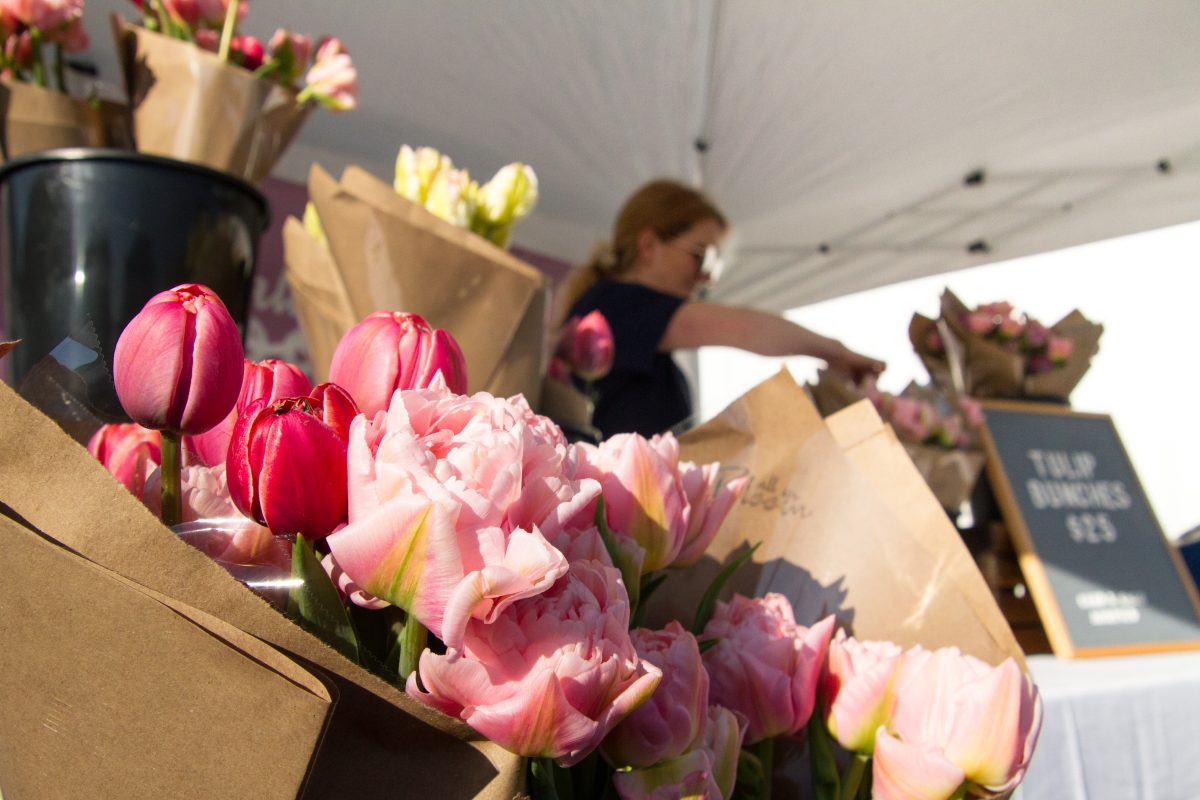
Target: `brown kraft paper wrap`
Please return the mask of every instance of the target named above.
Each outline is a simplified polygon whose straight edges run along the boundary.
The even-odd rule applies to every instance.
[[[125,146],[127,137],[122,136],[123,122],[119,114],[124,110],[110,101],[98,101],[94,104],[46,88],[0,78],[0,147],[6,160],[30,153],[57,148]]]
[[[1011,655],[1023,663],[1021,650],[962,541],[896,439],[867,403],[855,405],[823,422],[815,407],[786,370],[740,397],[715,418],[681,436],[682,457],[697,462],[720,461],[722,476],[748,475],[752,479],[699,565],[669,577],[670,587],[655,595],[651,611],[656,618],[691,619],[699,599],[719,567],[754,543],[760,544],[751,561],[737,572],[724,593],[760,594],[775,590],[790,598],[800,624],[809,624],[832,612],[861,639],[888,639],[903,646],[954,647],[994,664]]]
[[[483,390],[500,397],[521,393],[536,406],[543,372],[547,281],[539,271],[477,235],[442,220],[399,195],[391,187],[357,167],[348,167],[339,183],[314,164],[309,180],[309,190],[357,321],[376,310],[397,310],[419,314],[435,327],[448,330],[458,342],[466,358],[470,393]]]
[[[238,763],[291,764],[290,786],[305,780],[288,751],[297,748],[310,759],[305,798],[392,798],[400,786],[415,796],[436,793],[439,797],[511,799],[523,786],[522,760],[476,734],[463,723],[423,707],[308,634],[227,574],[220,566],[173,535],[77,443],[5,385],[0,387],[0,501],[4,514],[115,577],[94,583],[100,595],[69,599],[85,607],[135,591],[169,604],[178,613],[194,610],[203,627],[230,642],[237,630],[270,645],[285,658],[254,656],[302,687],[312,682],[295,671],[320,677],[334,705],[318,748],[281,736],[236,740],[215,711],[195,714],[197,728],[192,733],[215,748],[234,748]],[[67,640],[72,668],[110,692],[118,692],[127,675],[105,675],[90,669],[91,650],[109,647],[103,635],[92,636],[84,626],[78,638]],[[248,691],[243,671],[221,666],[233,659],[222,656],[211,661],[212,676],[206,701],[237,705],[240,694]],[[30,635],[53,641],[57,631],[13,628],[6,618],[0,631],[15,630],[17,652],[30,652],[62,674],[63,667],[47,654],[54,649]],[[164,759],[155,765],[173,787],[157,797],[256,796],[240,791],[191,794],[194,775],[175,783],[170,771],[183,767],[161,750],[152,751]],[[121,736],[87,741],[96,758],[119,758],[129,745]],[[111,671],[133,674],[146,668],[150,650],[134,649],[117,659]],[[39,750],[0,749],[0,753],[21,760],[22,774],[45,767]],[[7,669],[0,673],[0,696],[7,698],[28,690],[24,679]],[[77,716],[109,713],[98,702],[72,690]],[[64,781],[87,779],[74,761],[52,758]],[[3,585],[19,585],[11,560],[0,560]],[[4,527],[5,555],[13,526]],[[142,726],[155,724],[135,713]],[[225,775],[206,777],[209,786]],[[0,731],[0,739],[12,741],[8,731]],[[217,770],[219,757],[205,761]],[[53,584],[40,586],[40,592],[52,591]],[[128,620],[128,627],[150,623]],[[274,680],[258,675],[258,684]]]
[[[138,151],[201,164],[257,184],[267,176],[304,122],[310,109],[295,102],[295,94],[188,42],[175,39],[127,23],[114,14],[112,26],[132,116],[133,137]]]
[[[332,357],[338,343],[346,331],[360,320],[354,311],[340,273],[325,243],[314,239],[296,217],[289,217],[284,223],[283,236],[286,269],[285,273],[300,327],[307,345],[314,383],[327,382]]]

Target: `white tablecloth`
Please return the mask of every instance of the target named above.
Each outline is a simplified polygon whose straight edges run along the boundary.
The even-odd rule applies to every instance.
[[[1028,657],[1029,669],[1041,692],[1044,705],[1044,721],[1038,746],[1024,781],[1013,800],[1200,800],[1200,651],[1067,661],[1044,655]]]

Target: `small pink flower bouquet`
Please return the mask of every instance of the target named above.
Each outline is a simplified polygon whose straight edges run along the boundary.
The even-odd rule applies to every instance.
[[[141,13],[140,25],[130,24],[113,15],[113,28],[131,111],[136,150],[199,163],[256,183],[266,177],[314,107],[320,105],[338,113],[356,108],[358,91],[357,73],[342,41],[328,36],[319,40],[281,28],[266,42],[238,31],[250,5],[244,0],[131,0]]]
[[[808,388],[822,414],[828,416],[864,399],[869,400],[884,421],[890,425],[932,492],[945,509],[958,509],[968,497],[979,478],[985,461],[980,440],[980,430],[983,423],[982,411],[978,401],[968,396],[954,397],[936,385],[922,386],[911,384],[899,395],[879,390],[871,378],[858,386],[829,371],[820,370],[817,383]]]
[[[28,153],[61,147],[104,146],[125,146],[128,137],[118,105],[98,97],[72,97],[65,69],[65,54],[82,52],[90,45],[83,23],[84,0],[4,0],[0,5],[0,143],[6,160]]]
[[[909,331],[914,348],[935,381],[949,390],[982,398],[1050,398],[1065,401],[1088,369],[1091,359],[1097,352],[1102,326],[1089,322],[1079,311],[1073,311],[1050,328],[1020,312],[1007,302],[992,302],[969,308],[947,289],[942,295],[940,319],[932,320],[918,314],[913,317]]]

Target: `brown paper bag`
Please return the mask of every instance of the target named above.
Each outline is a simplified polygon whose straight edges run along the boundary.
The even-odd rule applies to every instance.
[[[799,623],[808,624],[832,612],[861,639],[889,639],[903,646],[954,646],[994,664],[1008,656],[1021,657],[1021,650],[959,536],[898,442],[867,402],[858,404],[823,422],[813,404],[785,370],[735,401],[715,418],[681,436],[682,457],[698,462],[720,461],[722,476],[749,475],[750,482],[704,558],[696,567],[669,577],[670,588],[654,595],[651,611],[656,618],[690,619],[702,593],[720,566],[752,544],[761,543],[750,562],[735,575],[728,590],[756,596],[768,591],[783,592],[793,603]]]
[[[0,782],[12,798],[120,797],[161,798],[259,797],[286,800],[297,796],[334,701],[322,683],[264,643],[208,615],[140,587],[57,546],[6,517],[0,516],[0,682],[4,687],[0,713]]]
[[[416,795],[436,792],[439,797],[482,797],[509,800],[523,785],[522,759],[479,737],[464,724],[419,705],[403,693],[355,665],[293,623],[228,575],[221,567],[174,536],[77,443],[5,385],[0,385],[0,500],[13,516],[79,556],[142,587],[209,615],[268,644],[333,688],[336,704],[311,768],[307,797],[393,797],[398,786]],[[247,748],[246,757],[265,763],[275,761],[283,750],[298,746],[282,737],[265,743],[233,742],[229,745]],[[227,731],[214,723],[196,732],[211,742],[227,742]],[[24,688],[0,671],[0,696],[8,697]],[[103,640],[76,642],[77,647],[104,647]],[[178,789],[158,796],[183,795],[186,785]],[[169,771],[174,765],[165,761],[157,767]]]
[[[116,45],[132,115],[133,134],[137,151],[198,163],[257,184],[266,177],[306,119],[310,108],[296,103],[294,94],[193,44],[126,23],[116,14],[111,19]]]
[[[327,380],[332,357],[338,343],[347,330],[362,319],[354,312],[342,277],[325,243],[315,240],[305,229],[298,219],[290,216],[285,222],[283,232],[286,277],[301,330],[306,342],[314,381],[318,384]]]
[[[29,153],[58,148],[122,146],[119,107],[110,102],[90,103],[53,90],[7,79],[0,79],[0,147],[6,160]]]
[[[536,405],[543,371],[548,282],[542,273],[477,235],[442,220],[396,193],[391,187],[357,167],[348,167],[339,183],[315,164],[309,177],[309,192],[323,225],[334,262],[342,278],[357,321],[373,311],[384,309],[416,312],[434,326],[448,330],[457,340],[467,360],[469,392],[484,390],[498,396],[524,395]]]

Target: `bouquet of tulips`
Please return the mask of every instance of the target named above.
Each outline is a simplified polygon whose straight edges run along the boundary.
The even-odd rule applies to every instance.
[[[944,508],[957,509],[969,496],[979,477],[985,461],[980,440],[983,417],[979,400],[963,395],[954,397],[936,385],[921,386],[912,383],[899,395],[879,390],[873,378],[868,378],[861,384],[855,385],[832,373],[821,369],[817,382],[810,390],[821,413],[828,416],[864,399],[869,400],[885,422],[889,424],[933,493]]]
[[[970,309],[947,289],[941,298],[941,315],[937,321],[915,314],[908,330],[914,348],[936,382],[959,393],[980,397],[1066,399],[1084,375],[1097,351],[1102,326],[1089,322],[1079,311],[1073,311],[1050,328],[1004,302],[985,303]]]
[[[256,183],[268,175],[315,105],[339,112],[356,108],[358,91],[357,73],[342,41],[332,37],[318,39],[281,28],[266,42],[238,32],[249,5],[243,0],[131,0],[141,13],[140,25],[130,24],[113,16],[113,28],[132,115],[134,140],[139,151],[200,163]]]
[[[286,274],[309,351],[314,376],[323,380],[337,344],[348,329],[373,311],[401,308],[419,314],[432,325],[452,333],[472,367],[470,391],[485,390],[501,397],[521,393],[536,407],[545,370],[544,323],[549,291],[546,276],[502,248],[514,223],[530,211],[536,199],[536,178],[529,166],[513,163],[500,169],[484,186],[475,186],[464,171],[454,169],[450,160],[428,148],[401,148],[394,179],[389,184],[352,165],[338,181],[314,164],[309,177],[309,205],[302,220],[289,218],[283,226]]]
[[[0,133],[4,156],[10,158],[34,151],[63,147],[124,145],[128,137],[114,103],[95,97],[78,98],[70,96],[64,54],[81,52],[89,46],[88,37],[82,23],[84,0],[4,0],[0,5]]]
[[[540,410],[561,425],[568,434],[598,441],[600,434],[593,426],[594,400],[593,383],[608,374],[612,367],[615,354],[612,331],[607,321],[599,311],[594,311],[582,317],[574,316],[565,321],[558,332],[554,351],[550,358],[546,379],[543,383]]]
[[[155,296],[123,332],[113,360],[117,392],[135,424],[98,430],[88,449],[183,536],[201,526],[211,534],[204,551],[231,566],[257,564],[289,571],[287,597],[276,599],[291,618],[352,661],[401,686],[413,707],[427,709],[435,729],[451,730],[455,719],[523,760],[533,797],[767,797],[790,773],[775,757],[775,744],[807,741],[813,790],[818,797],[994,797],[1010,791],[1024,775],[1041,725],[1038,692],[1012,657],[989,663],[946,646],[924,647],[853,637],[828,609],[800,623],[796,605],[769,580],[755,596],[734,590],[758,545],[730,558],[711,579],[704,576],[718,539],[738,538],[724,522],[780,506],[762,499],[779,488],[768,474],[731,475],[716,461],[690,461],[673,436],[618,435],[598,444],[572,443],[519,396],[466,395],[467,365],[453,337],[412,313],[380,310],[353,326],[337,345],[326,382],[313,388],[292,364],[246,361],[232,321],[219,300],[202,285],[184,285]],[[804,525],[809,494],[784,491],[784,526]],[[685,613],[654,623],[652,600],[686,601]],[[939,574],[953,574],[955,559],[938,557]],[[687,588],[698,575],[707,589],[697,596]],[[855,514],[873,506],[866,491]],[[861,528],[849,512],[847,534]],[[821,461],[837,471],[837,455]],[[937,592],[923,604],[937,610]]]

